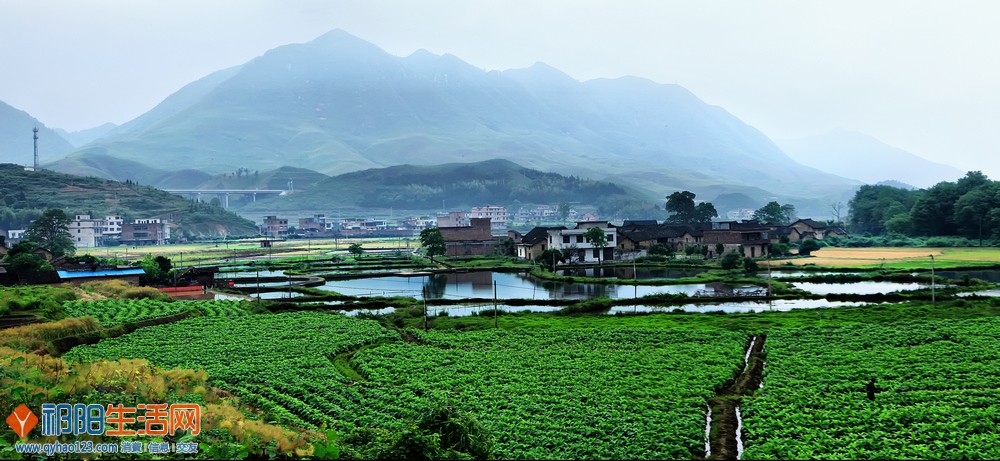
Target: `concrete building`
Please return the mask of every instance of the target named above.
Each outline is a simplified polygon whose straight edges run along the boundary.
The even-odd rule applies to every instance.
[[[104,220],[104,231],[103,233],[105,240],[120,238],[124,221],[121,216],[114,215],[112,216],[106,216]]]
[[[469,219],[470,215],[468,212],[452,211],[437,217],[437,226],[441,228],[448,227],[466,227],[471,225]]]
[[[307,218],[300,218],[298,221],[298,233],[321,233],[326,231],[326,218],[324,214],[317,214]]]
[[[491,229],[497,231],[506,231],[510,218],[507,208],[500,206],[488,205],[483,207],[473,207],[469,215],[470,219],[482,218],[489,219],[491,224]]]
[[[618,243],[618,236],[617,229],[607,221],[598,221],[588,222],[578,222],[575,228],[562,230],[558,228],[547,230],[547,236],[548,248],[558,249],[570,253],[572,262],[595,262],[614,259],[616,247]],[[592,227],[604,228],[607,245],[603,250],[594,247],[583,235]]]
[[[261,233],[266,236],[278,237],[279,236],[286,236],[289,231],[288,220],[279,218],[276,216],[265,216],[261,229]]]
[[[548,235],[549,230],[556,231],[566,230],[564,226],[556,227],[536,227],[520,238],[520,239],[515,245],[517,257],[521,259],[533,260],[551,246],[548,243]]]
[[[165,220],[155,218],[153,219],[138,219],[131,223],[123,224],[120,242],[126,245],[165,245],[170,238],[170,232],[169,223]]]
[[[0,235],[5,237],[4,241],[4,245],[8,248],[12,247],[23,240],[26,230],[22,229],[11,229],[4,231],[0,231]]]
[[[73,220],[69,223],[69,232],[76,248],[91,248],[99,246],[103,239],[103,235],[105,227],[105,220],[92,218],[90,215],[75,215]]]
[[[484,218],[471,218],[471,226],[451,227],[439,227],[440,231],[445,242],[447,256],[466,256],[491,254],[494,250],[496,243],[492,236],[490,219]]]

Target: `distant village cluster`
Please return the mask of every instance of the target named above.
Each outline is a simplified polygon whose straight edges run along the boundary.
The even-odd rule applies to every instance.
[[[83,214],[74,216],[69,225],[69,232],[76,248],[88,248],[118,245],[142,246],[147,245],[163,245],[170,242],[171,237],[170,224],[168,220],[158,218],[136,219],[127,222],[120,216],[106,216],[101,218]],[[5,245],[10,248],[24,239],[25,229],[12,229],[4,230],[0,229],[0,236],[5,237]]]
[[[558,207],[549,205],[540,205],[533,207],[521,207],[516,213],[511,213],[506,207],[494,205],[486,205],[479,207],[472,207],[470,211],[449,211],[439,213],[435,216],[410,216],[397,220],[354,218],[336,218],[320,214],[298,219],[298,225],[290,224],[289,219],[277,216],[265,216],[260,229],[262,235],[273,237],[286,237],[290,236],[307,237],[313,236],[318,237],[391,237],[414,236],[422,230],[431,227],[450,228],[467,227],[471,225],[473,219],[488,219],[491,233],[504,234],[512,224],[524,224],[550,222],[598,221],[598,216],[590,212],[583,213],[571,208],[567,211],[565,221],[559,216]]]
[[[547,250],[558,250],[573,262],[584,263],[628,259],[646,255],[655,244],[678,253],[696,253],[708,258],[721,257],[724,253],[737,252],[749,258],[770,256],[772,244],[794,243],[804,240],[847,235],[842,228],[828,225],[809,219],[800,219],[786,226],[775,226],[744,219],[699,223],[660,223],[654,220],[625,220],[619,223],[600,219],[592,213],[580,213],[574,209],[564,210],[565,221],[555,206],[543,205],[529,208],[523,207],[513,214],[504,206],[484,205],[470,210],[441,212],[434,216],[409,216],[399,220],[350,218],[340,219],[320,214],[298,219],[297,226],[290,224],[289,219],[273,215],[264,217],[260,229],[261,235],[271,239],[341,237],[416,237],[423,229],[438,228],[445,242],[447,256],[471,256],[496,254],[501,246],[507,253],[522,259],[535,259]],[[88,215],[75,215],[69,226],[69,232],[77,249],[118,245],[141,246],[171,244],[171,223],[161,218],[134,219],[127,223],[121,216],[92,217]],[[24,239],[24,230],[0,230],[8,249]],[[584,235],[592,228],[604,229],[604,242],[594,242]],[[532,223],[548,223],[525,232],[511,228],[526,229]],[[570,227],[554,224],[575,223]]]
[[[518,210],[514,219],[505,207],[489,205],[465,211],[443,212],[436,216],[411,216],[395,222],[378,219],[333,219],[321,214],[299,219],[297,228],[290,227],[288,219],[271,216],[264,217],[261,234],[276,237],[302,236],[379,237],[412,237],[425,228],[438,227],[445,242],[447,256],[473,256],[495,254],[500,245],[513,245],[514,255],[522,259],[535,259],[548,249],[559,250],[570,257],[571,261],[585,263],[636,258],[645,255],[653,244],[665,245],[673,252],[683,253],[693,248],[703,257],[714,258],[733,251],[751,258],[771,255],[771,246],[780,242],[795,243],[804,240],[848,235],[842,228],[821,223],[811,219],[800,219],[786,226],[773,226],[750,220],[678,224],[658,222],[654,220],[625,220],[619,223],[599,219],[595,214],[571,212],[573,226],[537,226],[525,233],[509,229],[511,223],[560,222],[555,207],[547,206]],[[584,235],[594,227],[604,229],[605,241],[599,248]]]

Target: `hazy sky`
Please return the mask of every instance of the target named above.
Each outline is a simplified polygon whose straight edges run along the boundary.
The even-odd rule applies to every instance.
[[[141,114],[184,85],[213,71],[243,63],[278,45],[308,41],[339,27],[396,55],[406,55],[420,48],[455,55],[480,68],[501,70],[545,62],[580,80],[634,75],[686,87],[708,103],[720,106],[777,140],[823,134],[837,127],[863,132],[924,157],[966,170],[979,169],[1000,180],[1000,1],[769,1],[505,0],[501,1],[255,0],[0,0],[0,100],[35,116],[48,126],[74,131],[110,122],[121,124]]]

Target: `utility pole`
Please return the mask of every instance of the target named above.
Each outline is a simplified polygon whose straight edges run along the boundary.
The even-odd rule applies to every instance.
[[[494,311],[494,328],[496,329],[498,326],[497,302],[497,283],[494,279],[493,283],[494,291],[494,299],[493,303]]]
[[[38,171],[39,167],[38,146],[38,142],[39,138],[38,136],[39,128],[35,127],[33,129],[34,157],[34,161],[33,165],[34,171]]]
[[[934,258],[934,255],[929,255],[931,259],[932,284],[932,305],[936,304],[936,296],[935,289],[936,291],[935,282]]]

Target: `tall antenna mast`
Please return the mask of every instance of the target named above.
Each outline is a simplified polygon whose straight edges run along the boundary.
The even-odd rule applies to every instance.
[[[34,170],[37,171],[39,167],[38,148],[38,139],[39,139],[38,135],[39,129],[36,127],[33,128],[34,152]]]

